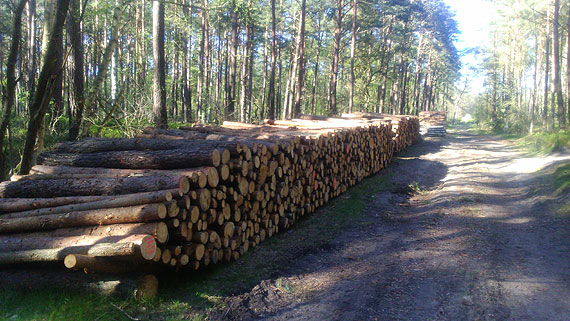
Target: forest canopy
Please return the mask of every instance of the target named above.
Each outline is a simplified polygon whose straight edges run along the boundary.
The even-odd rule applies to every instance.
[[[145,126],[167,127],[189,122],[220,123],[225,120],[259,122],[266,118],[289,118],[302,114],[331,115],[355,111],[370,111],[399,114],[415,114],[423,110],[447,110],[453,103],[460,66],[459,54],[453,44],[459,29],[450,9],[440,0],[339,0],[333,1],[291,0],[173,0],[169,1],[127,0],[3,0],[0,9],[0,78],[2,82],[2,119],[0,139],[2,177],[18,172],[26,174],[39,151],[56,141],[91,136],[132,137]]]

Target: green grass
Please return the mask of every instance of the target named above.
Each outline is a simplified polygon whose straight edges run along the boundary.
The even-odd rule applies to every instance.
[[[49,290],[30,292],[7,290],[0,292],[0,320],[128,320],[124,313],[143,320],[151,319],[178,320],[182,319],[203,320],[210,309],[224,309],[223,302],[224,297],[245,292],[262,280],[276,279],[276,286],[291,294],[295,289],[280,281],[280,275],[299,257],[326,247],[336,239],[343,230],[368,226],[362,212],[377,192],[393,189],[388,174],[380,174],[365,179],[312,214],[301,218],[292,228],[269,239],[247,253],[237,261],[229,263],[219,264],[203,271],[171,273],[162,277],[158,298],[148,302],[137,302],[118,298],[74,292]]]
[[[565,165],[561,166],[557,169],[553,175],[553,185],[555,189],[556,195],[564,195],[570,193],[570,163]]]
[[[570,148],[570,131],[563,131],[548,133],[539,133],[522,137],[516,141],[517,146],[531,153],[540,154],[548,154]]]

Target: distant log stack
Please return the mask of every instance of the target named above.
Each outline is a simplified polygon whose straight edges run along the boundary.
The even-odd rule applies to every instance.
[[[445,136],[447,123],[446,122],[446,111],[425,111],[419,113],[420,129],[420,133],[425,136]]]
[[[237,259],[251,248],[308,215],[364,178],[374,174],[387,166],[393,154],[413,144],[418,139],[419,123],[416,117],[360,113],[334,118],[307,116],[287,121],[266,121],[265,126],[228,122],[220,127],[199,125],[182,127],[178,130],[147,129],[139,137],[132,139],[89,139],[79,142],[61,143],[39,157],[40,163],[26,176],[13,177],[12,181],[0,183],[0,264],[35,262],[61,262],[68,268],[90,272],[121,273],[133,270],[147,270],[162,266],[195,270],[213,264]]]

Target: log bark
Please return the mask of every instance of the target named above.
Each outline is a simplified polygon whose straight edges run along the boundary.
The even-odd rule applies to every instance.
[[[126,207],[114,209],[101,209],[97,210],[73,212],[62,214],[44,215],[36,217],[27,217],[8,219],[0,219],[0,234],[30,231],[55,229],[67,227],[75,227],[95,225],[105,225],[131,223],[139,223],[157,221],[166,217],[167,210],[165,205],[159,203],[139,206]]]
[[[204,142],[157,139],[149,138],[119,138],[115,139],[97,138],[90,138],[75,142],[64,142],[56,144],[52,150],[55,153],[92,153],[99,152],[122,151],[143,151],[148,150],[153,151],[177,149],[193,149],[202,147],[203,143]]]
[[[151,151],[131,151],[71,154],[42,153],[38,159],[40,164],[47,165],[61,165],[86,167],[120,168],[125,169],[173,169],[188,168],[206,166],[219,166],[221,163],[221,156],[224,152],[237,155],[236,147],[234,143],[220,143],[202,140],[197,142],[191,149],[182,149]]]
[[[45,180],[6,182],[0,183],[0,197],[5,198],[44,198],[55,197],[105,195],[112,195],[133,194],[143,192],[150,192],[168,189],[177,189],[183,193],[187,193],[190,185],[188,178],[184,176],[180,177],[174,176],[143,176],[141,177],[110,178],[78,180],[72,179]]]
[[[65,197],[43,198],[8,198],[0,199],[0,213],[4,213],[26,211],[37,209],[53,207],[64,206],[71,204],[87,203],[100,201],[103,200],[113,200],[117,198],[125,196],[143,194],[141,193],[136,193],[134,194],[129,194],[118,196],[77,196]],[[178,197],[180,196],[178,188],[174,189],[154,192],[149,193],[164,193],[166,201],[170,201],[174,197]]]
[[[16,235],[0,236],[0,252],[8,252],[29,250],[72,247],[93,245],[101,243],[124,243],[134,239],[140,239],[149,234],[134,234],[128,233],[124,235],[117,235],[113,236],[107,235],[101,235],[97,236],[89,235],[64,236],[44,235],[37,236],[33,233],[27,233]]]
[[[153,192],[130,194],[108,198],[99,201],[84,203],[67,205],[55,207],[50,207],[1,215],[0,217],[4,219],[9,218],[29,217],[45,215],[65,213],[77,211],[81,211],[101,209],[107,209],[148,204],[153,203],[167,202],[172,200],[172,193],[167,191],[159,191],[157,192]]]
[[[160,243],[164,243],[168,240],[169,232],[166,223],[162,222],[152,222],[150,223],[114,224],[110,225],[95,226],[72,228],[64,228],[46,231],[37,231],[30,233],[12,234],[8,236],[0,237],[0,243],[3,243],[2,239],[25,239],[34,237],[38,238],[59,237],[61,238],[75,236],[100,237],[121,236],[140,234],[151,235]]]
[[[78,246],[59,248],[31,250],[8,252],[4,252],[0,253],[0,265],[5,264],[13,264],[39,262],[50,262],[63,261],[68,254],[83,254],[91,256],[116,257],[117,256],[139,256],[147,260],[153,259],[156,249],[156,244],[153,237],[147,235],[138,237],[137,239],[133,238],[128,242],[116,243],[99,243],[94,245]]]

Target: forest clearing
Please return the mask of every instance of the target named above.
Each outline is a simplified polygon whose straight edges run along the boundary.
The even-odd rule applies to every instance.
[[[452,1],[448,0],[267,0],[136,0],[0,0],[0,93],[2,100],[0,135],[0,320],[254,320],[393,320],[570,319],[570,238],[570,2],[555,0]]]

